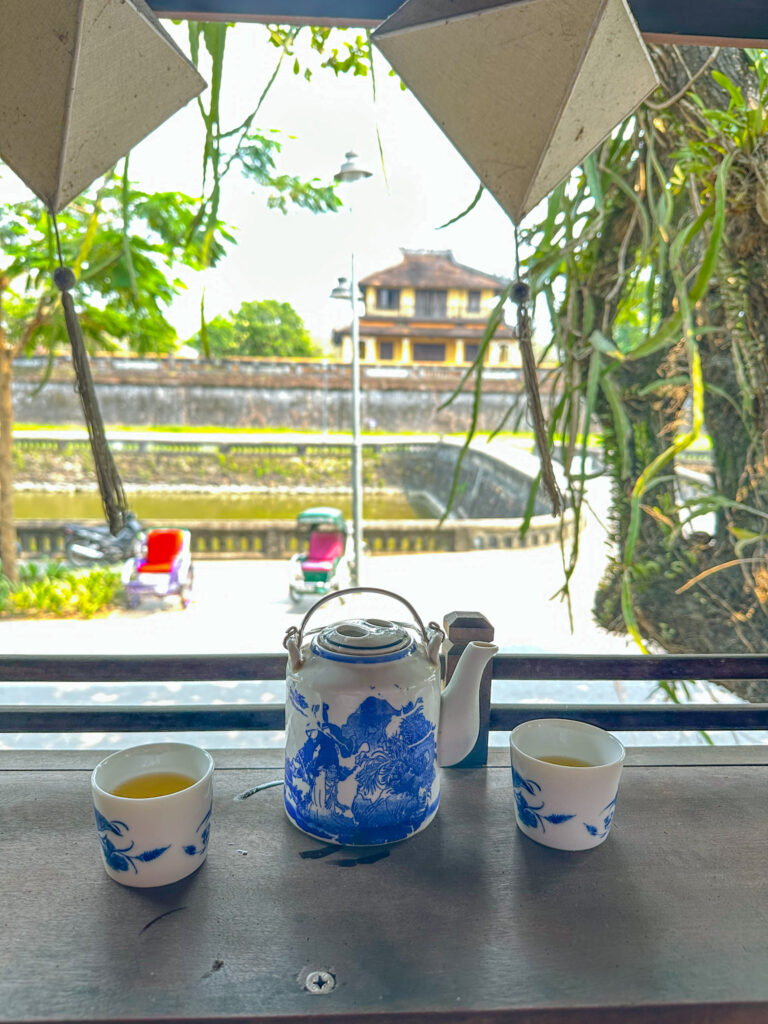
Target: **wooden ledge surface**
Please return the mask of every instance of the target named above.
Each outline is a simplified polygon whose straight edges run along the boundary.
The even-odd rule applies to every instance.
[[[218,751],[213,827],[208,860],[194,876],[156,891],[124,888],[109,879],[102,868],[90,802],[89,773],[103,751],[0,752],[0,901],[4,934],[0,949],[0,1022],[145,1021],[349,1022],[456,1024],[585,1024],[628,1021],[741,1024],[768,1016],[768,873],[765,869],[768,775],[766,748],[694,748],[632,750],[624,772],[613,831],[604,845],[579,855],[550,850],[523,837],[515,827],[508,755],[499,751],[488,768],[443,772],[441,808],[433,825],[404,843],[371,851],[329,847],[297,831],[284,816],[280,786],[234,802],[243,790],[281,777],[281,751]],[[309,971],[325,971],[334,978],[332,991],[314,996],[303,985]]]

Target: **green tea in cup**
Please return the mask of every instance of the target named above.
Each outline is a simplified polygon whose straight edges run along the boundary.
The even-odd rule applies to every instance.
[[[177,772],[163,771],[145,773],[126,780],[116,785],[110,792],[115,796],[134,799],[146,799],[164,796],[181,791],[195,784],[197,780],[193,777]]]

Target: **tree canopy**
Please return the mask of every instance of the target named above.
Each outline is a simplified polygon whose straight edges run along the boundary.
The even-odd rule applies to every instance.
[[[91,349],[114,349],[122,346],[139,354],[173,351],[177,334],[167,319],[168,307],[181,287],[173,272],[181,264],[197,269],[219,260],[233,237],[219,220],[205,241],[190,231],[198,211],[198,200],[179,193],[145,193],[130,181],[127,159],[118,170],[111,171],[98,185],[73,201],[57,218],[63,260],[76,274],[79,316],[84,336]],[[57,260],[52,217],[37,200],[0,207],[0,289],[7,342],[19,353],[37,348],[50,351],[67,343],[63,313],[51,275]]]
[[[228,317],[218,316],[209,321],[205,328],[189,341],[190,345],[213,356],[298,357],[319,355],[318,351],[312,342],[301,318],[289,303],[272,300],[244,302],[236,312],[230,311]]]

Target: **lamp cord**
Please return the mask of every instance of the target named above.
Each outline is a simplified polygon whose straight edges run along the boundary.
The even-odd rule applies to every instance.
[[[103,509],[111,532],[114,536],[125,524],[128,507],[121,479],[110,450],[81,329],[70,290],[75,286],[77,280],[73,271],[64,265],[56,214],[50,211],[54,229],[59,265],[53,272],[53,282],[60,292],[71,349],[76,380],[75,389],[79,396],[88,432]]]

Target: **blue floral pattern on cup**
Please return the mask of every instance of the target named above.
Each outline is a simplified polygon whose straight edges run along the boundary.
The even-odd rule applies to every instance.
[[[200,823],[197,827],[196,832],[201,832],[199,845],[191,844],[183,846],[184,852],[191,856],[201,856],[205,854],[207,848],[210,832],[210,825],[212,810],[212,801],[209,806],[208,810]]]
[[[545,822],[554,825],[561,824],[574,818],[574,814],[555,813],[547,814],[540,813],[545,809],[545,801],[535,804],[530,802],[525,794],[536,800],[540,799],[539,795],[542,787],[532,779],[523,779],[512,766],[513,788],[519,820],[526,827],[534,829],[541,827],[542,832],[546,831]]]
[[[604,815],[602,825],[597,826],[583,822],[584,826],[589,834],[601,838],[605,838],[610,829],[614,815],[618,792],[617,792],[612,800],[604,807],[600,813]]]
[[[130,832],[130,827],[126,823],[119,820],[108,820],[94,807],[96,825],[105,859],[109,867],[116,871],[128,871],[132,868],[134,873],[138,874],[137,861],[146,863],[156,859],[169,849],[170,845],[137,853],[131,852],[135,845],[133,840],[126,846],[117,846],[107,833],[109,833],[122,840],[128,839],[125,833]]]

